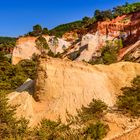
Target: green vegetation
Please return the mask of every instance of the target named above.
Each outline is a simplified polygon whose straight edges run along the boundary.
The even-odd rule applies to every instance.
[[[9,47],[7,48],[11,48],[15,47],[16,39],[17,38],[7,37],[0,37],[0,48],[7,47],[5,48]]]
[[[36,67],[37,63],[36,61],[28,60],[24,60],[19,63],[20,64],[15,65],[15,66],[11,64],[9,59],[4,56],[4,55],[0,53],[0,92],[3,93],[7,93],[5,94],[9,93],[14,90],[21,85],[29,78],[34,79],[36,74]]]
[[[37,47],[40,51],[42,56],[44,57],[48,55],[48,56],[56,58],[59,57],[60,59],[61,55],[62,54],[58,53],[56,54],[51,51],[53,50],[50,49],[48,44],[45,38],[41,36],[40,36],[36,39],[35,44],[36,42],[36,49]],[[57,46],[58,45],[58,41],[57,37],[54,37],[52,41],[54,42],[52,42],[54,46]]]
[[[89,139],[100,140],[104,138],[109,130],[109,128],[102,120],[103,117],[107,109],[106,105],[102,102],[97,100],[93,100],[93,102],[87,107],[83,107],[80,112],[80,114],[83,114],[84,116],[89,115],[92,117],[88,117],[88,120],[83,119],[80,115],[76,117],[69,117],[69,122],[66,123],[68,124],[63,124],[59,118],[58,121],[52,121],[45,119],[43,119],[39,125],[37,127],[33,128],[29,128],[28,126],[28,122],[25,118],[21,118],[17,119],[15,116],[16,107],[15,107],[8,105],[8,101],[5,96],[4,94],[0,94],[0,110],[1,108],[0,117],[0,139],[6,140],[10,139],[17,140],[22,140],[26,139],[35,140],[33,139],[40,140],[61,140],[59,139],[68,140],[84,140]],[[77,120],[77,122],[76,122],[72,120]],[[91,112],[88,111],[90,110]]]
[[[97,124],[91,124],[93,123],[89,124],[89,125],[86,130],[86,139],[101,140],[105,137],[109,130],[109,129],[108,125],[106,125],[100,122],[95,123]]]
[[[99,100],[95,100],[93,99],[91,103],[86,107],[83,106],[81,109],[82,110],[77,110],[78,115],[76,116],[71,116],[71,115],[67,113],[68,115],[68,119],[66,120],[70,123],[68,124],[76,125],[78,129],[76,129],[76,133],[75,136],[79,136],[79,139],[91,139],[100,140],[104,138],[109,130],[109,129],[108,125],[105,124],[103,120],[104,116],[107,112],[107,107],[105,103]],[[82,126],[80,129],[79,126]]]
[[[67,139],[69,134],[68,134],[70,130],[69,126],[67,125],[62,124],[60,120],[58,120],[58,122],[48,120],[44,119],[44,121],[43,119],[39,127],[37,127],[35,132],[34,134],[37,140],[56,140],[63,139]]]
[[[73,140],[71,139],[77,140],[92,139],[96,140],[100,140],[104,138],[109,130],[109,126],[103,123],[102,119],[107,111],[107,106],[102,102],[98,100],[93,100],[89,105],[88,107],[82,107],[82,109],[80,110],[78,110],[78,116],[73,116],[68,114],[67,124],[63,124],[59,118],[57,122],[56,122],[48,120],[42,120],[41,124],[37,127],[33,133],[34,137],[38,140],[42,140],[51,139],[58,140],[62,139],[67,140]],[[81,115],[87,116],[83,118],[83,117]],[[85,121],[85,118],[89,118],[87,119]]]
[[[56,37],[60,37],[66,32],[68,32],[75,29],[80,29],[83,24],[82,21],[79,20],[79,21],[72,22],[67,24],[63,24],[58,26],[51,30],[50,29],[50,34],[53,35],[58,36]]]
[[[123,47],[123,44],[121,39],[113,41],[110,41],[106,42],[106,46],[103,47],[100,51],[100,55],[97,57],[96,57],[89,61],[90,64],[109,64],[117,62],[117,58],[119,50]]]
[[[127,14],[135,12],[140,11],[140,2],[138,2],[130,4],[126,3],[126,4],[122,6],[118,6],[112,9],[114,10],[111,12],[113,12],[113,16],[115,17],[120,16],[124,14]]]
[[[49,56],[55,58],[61,58],[61,54],[60,53],[54,54],[50,49],[47,54]]]
[[[33,26],[33,31],[28,33],[27,35],[33,36],[37,36],[45,34],[46,35],[53,35],[57,37],[62,37],[63,34],[70,31],[77,30],[85,30],[91,25],[99,21],[103,21],[108,19],[111,20],[114,18],[115,18],[124,14],[127,14],[139,11],[140,9],[140,2],[136,2],[138,3],[134,3],[130,4],[126,3],[125,5],[114,7],[112,11],[112,9],[101,11],[97,9],[98,10],[95,10],[93,17],[89,17],[85,16],[83,19],[69,23],[63,24],[56,27],[50,30],[49,30],[46,28],[42,28],[41,25],[37,24],[38,25]]]
[[[33,26],[33,31],[28,33],[27,35],[34,36],[36,37],[42,35],[48,35],[49,33],[48,29],[46,28],[42,28],[41,25],[37,24],[38,25]]]
[[[102,11],[98,10],[96,10],[94,14],[95,19],[98,21],[102,21],[108,19],[113,19],[113,15],[111,10]]]
[[[132,86],[130,87],[126,87],[122,88],[123,93],[124,94],[118,97],[117,105],[119,109],[120,110],[124,113],[128,114],[132,116],[138,116],[139,118],[140,114],[140,76],[137,76],[132,82]]]
[[[7,101],[8,101],[5,96],[5,95],[0,93],[0,111],[1,109],[0,114],[0,139],[3,140],[22,140],[26,138],[27,134],[29,135],[28,132],[28,122],[27,120],[23,118],[17,119],[15,116],[16,107],[9,106]]]
[[[0,52],[6,54],[4,55],[9,54],[12,52],[12,50],[15,46],[16,42],[16,38],[8,37],[0,37]]]
[[[130,4],[126,3],[125,5],[114,7],[113,10],[109,9],[109,10],[102,11],[98,10],[95,10],[93,17],[89,18],[91,17],[85,17],[81,20],[80,20],[73,22],[65,24],[60,25],[51,30],[50,29],[50,34],[55,36],[60,37],[65,33],[76,29],[80,30],[85,29],[90,25],[95,23],[95,22],[107,20],[107,19],[112,20],[112,19],[118,17],[116,16],[120,16],[124,14],[127,14],[135,12],[140,11],[140,2],[136,2],[138,3],[134,3]]]
[[[97,10],[95,11],[94,16],[95,17],[97,21],[102,21],[107,19],[111,19],[110,20],[117,17],[118,16],[122,16],[122,15],[131,13],[136,12],[140,10],[140,2],[138,2],[136,3],[130,4],[126,3],[125,5],[114,7],[113,10],[107,10],[103,11]]]
[[[96,121],[102,119],[105,114],[107,110],[107,107],[105,103],[99,100],[94,100],[93,98],[92,102],[87,106],[89,107],[84,107],[84,106],[81,108],[82,109],[78,111],[78,117],[80,118],[80,122],[86,122],[90,120],[94,120]]]
[[[49,49],[48,43],[47,42],[45,38],[41,36],[40,36],[36,39],[35,44],[36,42],[36,46],[41,52],[45,52],[44,51]]]

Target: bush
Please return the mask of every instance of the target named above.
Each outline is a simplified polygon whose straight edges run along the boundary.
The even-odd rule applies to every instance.
[[[0,79],[0,91],[5,93],[9,93],[16,89],[18,87],[22,85],[28,78],[35,79],[36,74],[36,70],[37,66],[36,68],[37,63],[36,61],[28,60],[24,60],[19,63],[20,64],[15,65],[15,66],[10,63],[7,59],[3,58],[1,62],[0,60],[0,76],[1,74]]]
[[[87,122],[89,120],[93,120],[97,121],[95,120],[100,120],[105,114],[107,110],[107,105],[103,102],[102,101],[93,99],[91,103],[86,107],[82,106],[81,110],[78,110],[78,116],[80,119],[80,121],[85,122]]]
[[[58,122],[47,120],[48,119],[44,119],[44,121],[43,119],[39,127],[36,129],[35,134],[36,135],[36,139],[46,140],[50,140],[54,139],[58,140],[60,139],[64,139],[65,136],[66,138],[66,130],[67,132],[70,128],[66,125],[62,124],[60,120],[56,121]]]
[[[89,124],[89,126],[87,127],[85,132],[86,136],[85,135],[86,139],[90,139],[88,138],[95,140],[102,140],[107,134],[109,130],[109,129],[108,125],[106,125],[99,121],[100,122],[98,122],[94,124]]]
[[[62,37],[63,34],[70,31],[77,29],[80,29],[83,25],[83,24],[82,20],[80,20],[78,21],[72,22],[67,24],[63,24],[56,27],[51,30],[50,29],[50,34],[58,37]]]
[[[40,36],[36,39],[35,44],[36,42],[36,46],[41,52],[45,52],[44,51],[49,49],[49,48],[48,44],[46,40],[43,36]]]
[[[5,96],[5,95],[0,92],[0,111],[1,109],[0,114],[0,139],[4,140],[11,139],[25,139],[28,133],[28,121],[25,119],[24,118],[16,119],[15,115],[16,107],[13,107],[9,105],[8,104],[7,100],[8,101]]]
[[[14,48],[16,43],[16,38],[8,37],[0,37],[0,48]]]
[[[108,64],[106,65],[111,64],[117,62],[118,53],[119,51],[123,46],[122,40],[120,39],[113,41],[108,41],[106,42],[106,46],[105,46],[102,48],[101,49],[99,53],[100,53],[100,55],[96,57],[91,59],[88,63],[93,65],[96,64]]]
[[[56,122],[48,120],[46,120],[46,119],[41,122],[40,126],[36,128],[36,130],[34,134],[34,137],[38,140],[54,139],[58,140],[63,139],[70,140],[91,139],[100,140],[105,137],[109,129],[108,125],[104,124],[101,119],[104,115],[107,110],[107,107],[102,101],[98,100],[94,100],[87,106],[89,107],[82,107],[80,111],[78,111],[78,116],[75,116],[75,117],[68,114],[69,119],[67,120],[67,124],[65,125],[61,123],[60,119]],[[85,117],[89,119],[84,119],[86,118],[82,115],[87,116]],[[82,119],[82,124],[81,122]]]
[[[117,102],[118,109],[122,111],[124,113],[128,114],[132,116],[138,116],[139,118],[140,114],[140,76],[137,76],[132,82],[132,86],[130,87],[125,87],[121,89],[123,93],[123,95],[119,96]]]

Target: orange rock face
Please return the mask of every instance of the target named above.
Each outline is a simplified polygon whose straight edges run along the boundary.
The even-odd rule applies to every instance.
[[[77,39],[78,39],[78,34],[76,32],[70,31],[72,32],[68,32],[63,35],[62,38],[67,41],[72,42]]]
[[[91,40],[90,38],[84,41],[84,45],[88,46],[86,50],[82,52],[82,56],[78,59],[79,61],[84,60],[89,61],[92,57],[92,55],[96,54],[96,51],[100,49],[108,40],[113,40],[116,38],[121,38],[123,41],[124,48],[129,47],[129,49],[133,45],[138,41],[140,40],[140,12],[136,12],[128,15],[124,15],[116,18],[112,20],[104,21],[96,23],[95,23],[86,30],[76,30],[68,32],[63,35],[62,39],[58,39],[58,43],[57,46],[52,44],[53,40],[53,37],[45,36],[44,36],[51,50],[56,53],[61,53],[65,51],[63,50],[69,48],[74,41],[81,38],[84,39],[84,36],[92,36]],[[40,53],[35,46],[35,37],[23,37],[18,39],[16,46],[13,51],[13,55],[12,62],[13,64],[17,64],[20,60],[26,59],[30,59],[34,53],[36,54]],[[83,44],[80,40],[76,45],[72,46],[73,50],[69,49],[70,50],[68,53],[76,50],[76,46],[78,43],[78,48],[83,48],[82,44]],[[122,54],[126,54],[124,51],[127,49],[123,49],[119,54],[120,60],[124,55]],[[52,42],[49,42],[51,38]]]
[[[136,12],[138,13],[134,13],[129,15],[124,15],[120,17],[117,17],[117,18],[110,21],[99,22],[98,25],[97,29],[100,34],[109,35],[109,36],[118,37],[118,36],[126,38],[126,39],[130,37],[130,36],[137,39],[137,40],[139,39],[140,31],[140,12]]]

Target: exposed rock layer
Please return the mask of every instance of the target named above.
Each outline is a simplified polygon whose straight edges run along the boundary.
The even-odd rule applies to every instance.
[[[109,106],[114,106],[117,96],[121,94],[120,89],[125,86],[130,86],[130,82],[136,75],[140,75],[140,64],[136,63],[123,62],[110,65],[95,65],[93,66],[86,63],[80,62],[74,62],[66,60],[57,59],[49,58],[41,58],[40,63],[38,69],[38,76],[36,82],[36,91],[34,96],[39,98],[39,102],[36,102],[33,98],[29,93],[30,91],[28,87],[26,91],[25,87],[32,84],[32,81],[24,84],[25,86],[21,86],[20,92],[14,92],[9,95],[10,103],[14,105],[16,104],[20,104],[17,111],[17,116],[24,116],[30,120],[30,125],[33,126],[37,124],[41,119],[46,118],[53,120],[57,120],[59,115],[63,122],[65,122],[67,115],[66,111],[73,115],[76,115],[76,109],[81,109],[82,105],[86,106],[91,102],[93,98],[95,99],[99,99],[103,101]],[[119,116],[118,114],[107,114],[106,119],[111,129],[106,139],[110,139],[119,135],[121,135],[127,131],[132,129],[138,126],[138,123],[134,123],[130,121],[130,119],[123,116]],[[124,127],[126,128],[124,131]]]
[[[79,56],[76,60],[80,61],[84,60],[88,61],[93,57],[97,55],[97,51],[105,44],[107,40],[112,40],[115,38],[123,38],[124,46],[125,47],[132,47],[129,45],[132,45],[137,41],[140,39],[140,12],[136,12],[128,15],[124,15],[120,17],[118,17],[110,21],[111,20],[95,23],[88,29],[87,34],[85,33],[80,35],[78,34],[79,30],[75,31],[67,32],[69,33],[64,34],[62,39],[58,39],[58,44],[54,44],[54,37],[46,36],[44,36],[46,39],[48,43],[50,48],[54,53],[58,53],[58,52],[62,53],[65,50],[70,47],[69,51],[67,52],[68,54],[79,50],[80,51],[80,55]],[[39,53],[35,46],[35,37],[23,37],[18,39],[16,46],[13,51],[13,57],[12,62],[13,64],[17,64],[20,60],[26,59],[30,59],[32,57],[33,53]],[[82,40],[77,42],[77,44],[73,46],[72,43],[73,42],[79,39],[79,41],[82,37]]]
[[[37,49],[35,41],[38,38],[36,37],[32,37],[28,36],[26,37],[22,37],[17,40],[16,45],[16,46],[13,51],[12,60],[12,64],[16,64],[22,60],[27,59],[31,59],[34,53],[35,54],[39,54],[41,53],[39,49]],[[54,54],[59,53],[57,52],[61,53],[66,49],[67,49],[69,45],[70,47],[70,43],[65,41],[62,39],[56,38],[52,36],[43,36],[46,40],[47,44],[48,42],[49,47]]]
[[[93,66],[85,63],[79,62],[79,63],[58,59],[46,58],[42,58],[40,62],[38,70],[38,76],[36,82],[36,91],[35,95],[40,101],[40,102],[46,106],[44,110],[46,118],[55,119],[60,115],[63,120],[65,120],[66,114],[66,110],[71,114],[76,114],[76,109],[80,109],[82,105],[86,105],[90,103],[93,98],[103,100],[108,106],[113,106],[115,103],[117,95],[121,93],[120,89],[122,87],[130,85],[130,81],[137,75],[140,75],[140,64],[136,63],[125,63],[125,62],[113,64],[108,66],[101,65],[97,65]]]
[[[96,66],[89,65],[85,63],[79,63],[68,61],[58,59],[44,58],[40,60],[40,62],[38,70],[38,77],[36,81],[36,95],[39,99],[39,100],[43,102],[47,102],[51,108],[49,109],[49,113],[53,116],[57,116],[56,114],[60,115],[60,113],[64,119],[64,117],[67,109],[71,115],[76,113],[76,109],[80,108],[82,105],[86,105],[90,103],[93,98],[103,100],[107,105],[112,106],[114,105],[116,98],[116,96],[121,93],[120,92],[121,87],[128,86],[130,82],[136,75],[140,75],[140,64],[130,63],[118,63],[107,66],[103,65],[94,65]]]

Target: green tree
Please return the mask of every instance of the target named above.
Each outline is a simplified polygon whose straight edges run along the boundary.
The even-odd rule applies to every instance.
[[[16,139],[14,140],[18,139],[22,140],[25,139],[28,133],[28,122],[27,120],[23,118],[19,119],[16,119],[15,115],[16,107],[13,107],[8,104],[8,99],[4,96],[6,95],[0,92],[0,111],[1,109],[0,114],[0,139],[6,140],[9,139]]]
[[[49,32],[48,28],[43,28],[42,33],[42,34],[47,35],[49,34]]]
[[[94,18],[95,17],[97,21],[102,21],[103,20],[103,16],[101,11],[99,10],[95,10],[94,14]]]
[[[101,123],[103,122],[98,121],[98,122],[94,124],[90,123],[87,127],[85,132],[86,136],[85,135],[86,139],[90,139],[88,138],[95,140],[102,140],[107,134],[109,130],[109,129],[108,125]]]
[[[67,133],[69,130],[70,129],[69,126],[62,124],[60,120],[56,121],[58,122],[47,120],[48,119],[44,119],[43,121],[42,119],[40,126],[36,129],[35,134],[37,140],[51,140],[55,139],[56,140],[65,139],[67,137]]]
[[[33,26],[33,32],[29,33],[31,34],[29,35],[38,36],[42,34],[42,29],[41,25],[37,24],[38,25]]]
[[[36,46],[41,52],[42,53],[47,52],[45,51],[50,49],[49,48],[48,44],[46,40],[43,36],[40,36],[36,39],[35,44],[36,42]]]
[[[93,99],[92,101],[87,107],[83,106],[82,106],[81,110],[78,110],[78,117],[79,117],[81,122],[87,122],[89,120],[99,120],[106,114],[107,110],[107,105],[103,102],[102,101]]]
[[[132,86],[130,87],[125,87],[121,89],[123,93],[123,95],[121,95],[118,97],[117,104],[119,110],[123,111],[123,113],[130,114],[132,116],[138,116],[139,118],[140,114],[140,76],[137,76],[137,77],[133,79],[132,84]]]

